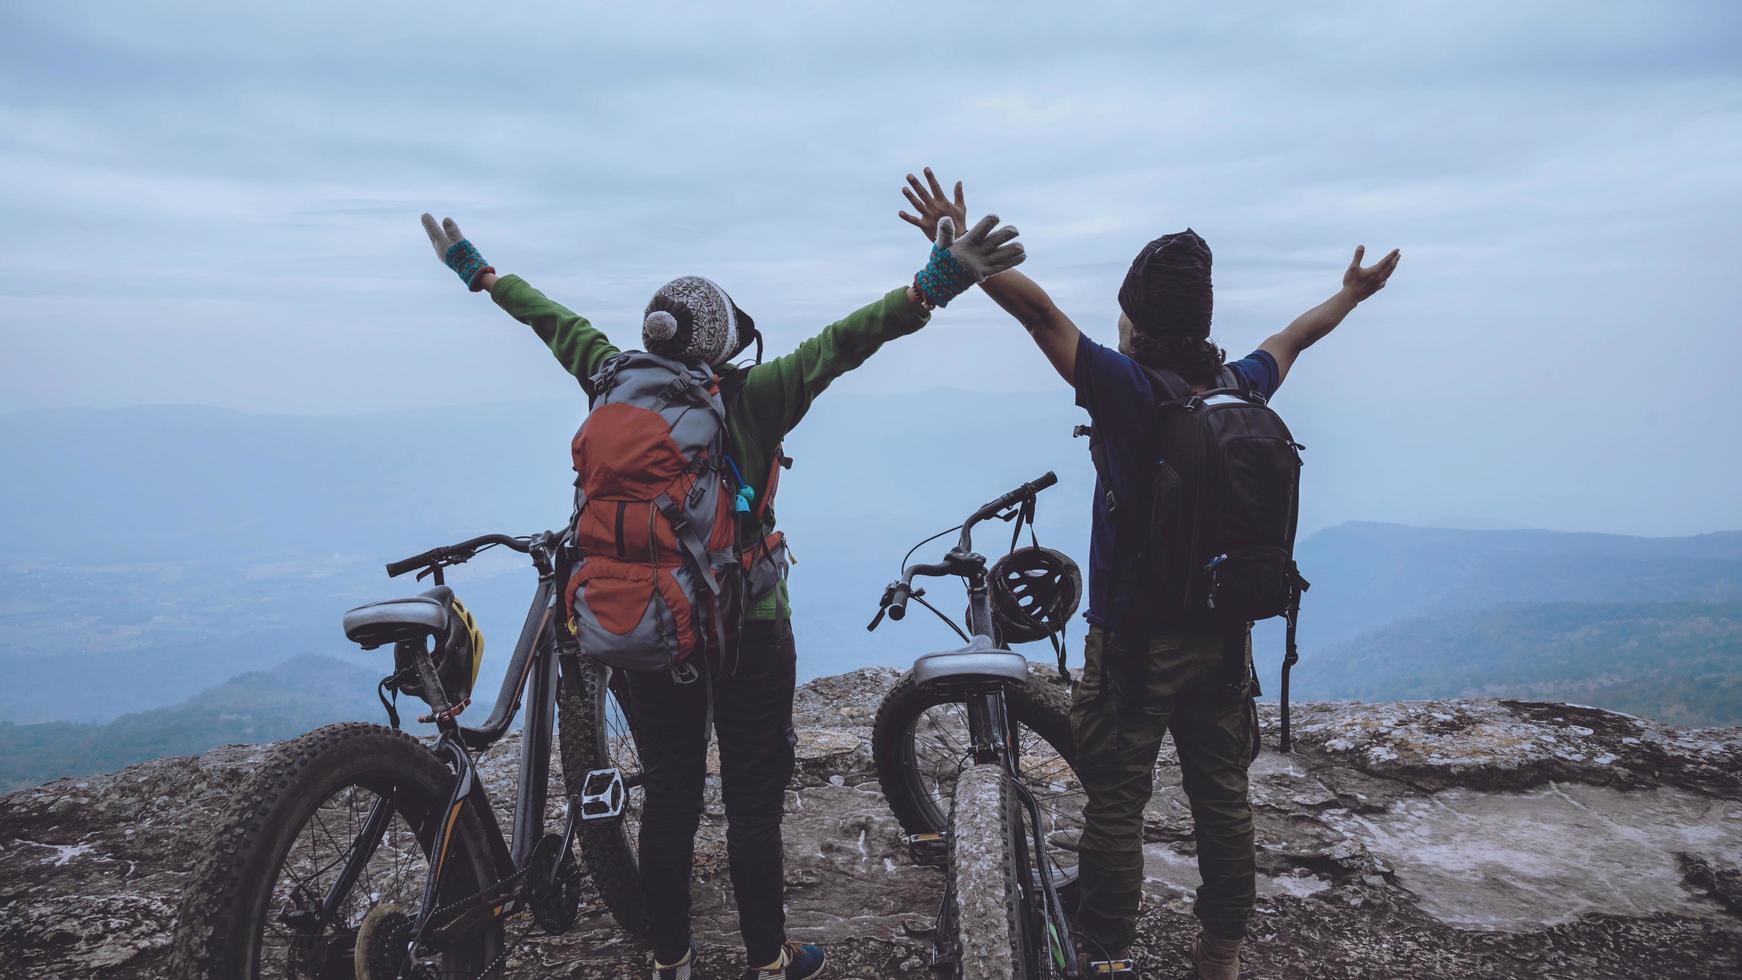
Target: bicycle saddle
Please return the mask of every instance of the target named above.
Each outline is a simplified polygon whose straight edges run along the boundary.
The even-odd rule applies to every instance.
[[[343,616],[343,627],[346,637],[369,651],[383,645],[419,639],[425,636],[442,633],[447,629],[453,592],[448,586],[437,586],[417,596],[375,602],[351,609]]]
[[[1002,683],[1024,683],[1028,675],[1027,661],[1021,654],[996,647],[985,636],[975,636],[968,646],[955,650],[938,652],[921,657],[914,663],[913,676],[915,683],[922,686],[978,686]]]

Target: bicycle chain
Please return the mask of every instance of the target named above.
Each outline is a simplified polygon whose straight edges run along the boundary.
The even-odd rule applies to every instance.
[[[483,895],[489,890],[513,883],[526,876],[530,872],[530,867],[523,867],[495,881],[491,885],[432,910],[430,917],[434,919]],[[493,969],[504,963],[523,939],[527,930],[523,930],[521,936],[513,943],[505,941],[497,957],[487,964],[474,980],[485,980]]]

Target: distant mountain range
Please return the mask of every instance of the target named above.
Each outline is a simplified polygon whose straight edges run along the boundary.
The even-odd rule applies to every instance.
[[[1295,676],[1298,697],[1381,701],[1479,697],[1502,697],[1593,705],[1691,727],[1742,724],[1742,602],[1702,602],[1525,602],[1404,619],[1303,658]]]
[[[1742,599],[1742,530],[1685,537],[1649,538],[1609,534],[1503,530],[1482,531],[1427,528],[1356,522],[1324,530],[1301,542],[1297,556],[1304,575],[1313,583],[1305,599],[1301,635],[1317,646],[1336,644],[1397,619],[1518,602],[1719,602]]]
[[[330,657],[296,656],[269,670],[245,673],[173,706],[124,715],[104,725],[60,722],[21,725],[0,721],[0,793],[64,776],[115,770],[134,763],[166,756],[197,754],[217,745],[271,741],[295,736],[320,725],[343,720],[386,720],[374,691],[381,674]]]
[[[49,739],[29,723],[127,724],[128,742],[183,750],[321,714],[299,692],[329,683],[357,695],[371,712],[381,653],[359,652],[340,636],[337,619],[348,606],[424,587],[382,575],[383,562],[488,530],[528,531],[561,525],[571,507],[567,440],[584,406],[574,401],[339,417],[279,417],[191,407],[0,413],[0,454],[10,473],[0,484],[0,678],[0,717],[19,724],[7,737]],[[1486,694],[1568,698],[1693,724],[1737,720],[1742,642],[1731,625],[1742,596],[1742,531],[1670,538],[1540,531],[1443,529],[1360,522],[1315,526],[1313,517],[1361,495],[1356,475],[1309,465],[1299,562],[1313,585],[1305,600],[1295,690],[1306,697],[1430,697]],[[905,665],[919,654],[956,645],[955,636],[924,613],[866,632],[878,596],[910,544],[954,523],[979,503],[1050,468],[1061,481],[1040,500],[1039,538],[1086,563],[1091,467],[1070,426],[1082,416],[1066,399],[942,390],[901,397],[832,396],[819,401],[786,444],[798,464],[785,475],[777,507],[800,562],[791,572],[801,679],[871,664]],[[535,583],[522,558],[488,553],[449,577],[491,638],[480,689],[494,691]],[[1282,645],[1279,624],[1264,623],[1257,634],[1260,672],[1272,694]],[[243,699],[254,706],[221,726],[188,698]],[[70,726],[59,737],[72,757],[78,744],[103,751],[115,738]],[[975,544],[992,555],[1010,544],[1006,526],[984,525]],[[929,597],[948,613],[965,605],[955,583],[936,582]],[[1072,659],[1080,657],[1081,621],[1070,628]],[[1044,642],[1024,651],[1037,660],[1052,656]],[[941,554],[942,540],[917,555]]]

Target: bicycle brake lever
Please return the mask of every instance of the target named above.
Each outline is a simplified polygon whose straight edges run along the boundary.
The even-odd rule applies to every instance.
[[[880,624],[883,620],[887,611],[886,608],[880,608],[876,615],[867,627],[867,631],[874,631]]]

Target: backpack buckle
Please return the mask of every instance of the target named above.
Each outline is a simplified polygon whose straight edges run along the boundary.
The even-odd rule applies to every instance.
[[[671,665],[670,674],[674,683],[681,686],[693,683],[699,679],[700,675],[694,664],[686,660],[682,662],[675,662]]]

